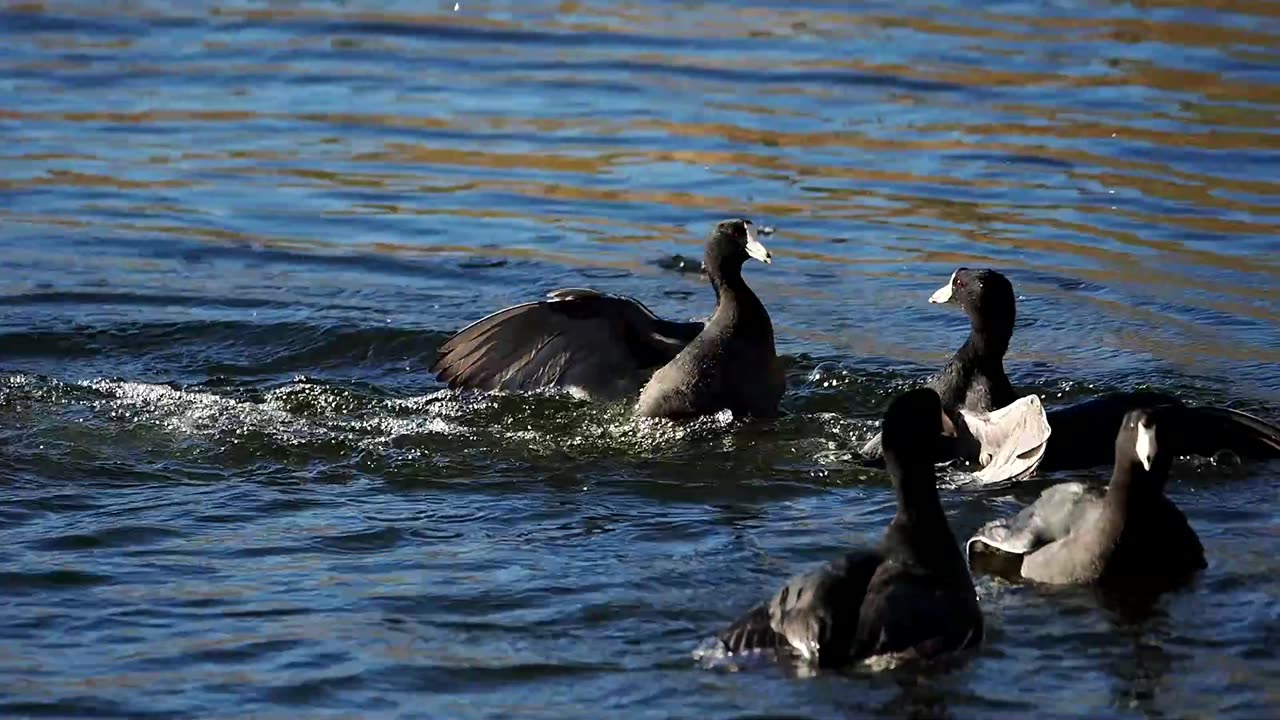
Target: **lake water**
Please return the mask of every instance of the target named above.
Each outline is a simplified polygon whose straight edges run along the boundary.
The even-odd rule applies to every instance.
[[[1057,403],[1142,384],[1278,419],[1280,368],[1280,5],[1232,0],[1032,3],[822,2],[382,2],[6,2],[0,13],[0,676],[0,716],[562,718],[959,716],[1274,718],[1280,711],[1280,462],[1230,468],[1183,463],[1169,489],[1205,542],[1210,566],[1194,585],[1135,610],[1079,590],[1052,592],[980,579],[990,641],[971,662],[945,673],[798,674],[772,665],[737,673],[698,667],[691,650],[792,573],[876,538],[894,510],[886,475],[855,468],[852,454],[893,392],[925,381],[966,335],[963,313],[925,303],[957,265],[1003,269],[1019,291],[1019,323],[1008,365],[1015,384]],[[709,419],[683,427],[630,420],[626,409],[551,397],[478,397],[444,391],[427,372],[438,344],[470,320],[562,285],[632,294],[669,318],[703,317],[714,306],[711,289],[672,258],[696,258],[714,221],[739,214],[776,227],[773,266],[748,266],[790,365],[785,419],[743,425]],[[943,500],[960,535],[1062,479],[1104,480],[1100,469],[1039,478],[1015,490],[947,491]]]

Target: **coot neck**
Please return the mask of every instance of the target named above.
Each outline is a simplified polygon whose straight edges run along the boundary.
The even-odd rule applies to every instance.
[[[974,365],[986,367],[993,365],[1001,365],[1010,343],[1012,332],[1011,325],[987,323],[975,318],[971,323],[971,331],[968,337],[957,353],[957,358]]]
[[[899,479],[895,484],[895,490],[898,506],[898,515],[906,517],[913,521],[924,520],[931,520],[944,516],[936,486],[936,479],[931,460],[914,458],[907,460],[891,455],[886,455],[886,467],[892,476]]]
[[[1152,477],[1152,472],[1143,468],[1136,458],[1124,458],[1117,461],[1107,492],[1105,513],[1113,520],[1127,521],[1131,518],[1141,520],[1152,502],[1163,493],[1162,484]]]
[[[951,411],[968,406],[968,394],[976,381],[985,379],[991,407],[968,407],[972,410],[992,411],[1004,406],[1016,399],[1003,369],[1003,358],[1008,348],[1012,330],[993,332],[978,323],[973,323],[969,336],[944,368],[936,383],[944,407]]]
[[[887,468],[900,481],[895,483],[898,507],[897,512],[885,535],[883,551],[896,561],[956,577],[968,577],[964,559],[960,554],[944,512],[934,482],[932,464],[900,463],[886,457]]]
[[[710,277],[717,299],[716,319],[720,319],[724,322],[757,321],[762,318],[771,335],[767,313],[759,299],[747,284],[742,275],[740,263],[726,262],[722,265],[710,265]]]

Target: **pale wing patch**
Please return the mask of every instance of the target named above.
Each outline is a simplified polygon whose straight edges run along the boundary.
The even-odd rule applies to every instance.
[[[999,410],[989,413],[972,413],[962,410],[961,415],[970,432],[979,443],[984,467],[973,475],[981,485],[1024,478],[1032,473],[1044,457],[1051,432],[1046,413],[1037,395],[1027,395]]]

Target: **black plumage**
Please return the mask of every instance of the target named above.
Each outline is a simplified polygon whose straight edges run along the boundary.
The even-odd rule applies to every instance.
[[[582,289],[557,290],[546,300],[503,309],[461,330],[441,346],[433,370],[449,387],[513,391],[558,388],[589,398],[612,400],[640,393],[635,412],[640,415],[678,418],[708,414],[727,409],[738,415],[775,415],[786,384],[776,353],[772,325],[766,309],[742,277],[742,264],[749,258],[772,262],[751,221],[739,219],[720,222],[705,246],[704,262],[717,298],[716,312],[704,323],[663,321],[634,299]]]
[[[1161,410],[1167,442],[1181,455],[1212,456],[1225,449],[1247,458],[1280,458],[1280,427],[1251,415],[1230,408],[1189,406],[1173,395],[1151,391],[1112,393],[1046,412],[1052,435],[1038,470],[1045,471],[1091,467],[1106,464],[1113,458],[1114,430],[1129,410],[1144,408]],[[1003,360],[1012,336],[1016,301],[1011,283],[998,271],[961,268],[954,272],[949,282],[932,295],[929,302],[959,304],[970,318],[970,335],[933,383],[951,414],[961,409],[973,412],[987,412],[1006,406],[1017,398],[1004,371]]]
[[[838,666],[877,655],[898,654],[927,659],[978,645],[983,639],[983,621],[967,566],[940,504],[931,457],[931,447],[951,424],[943,413],[938,395],[930,389],[916,389],[897,396],[886,411],[883,432],[886,464],[895,486],[899,509],[877,548],[855,551],[815,571],[795,577],[765,603],[755,607],[717,636],[722,649],[730,654],[773,649],[825,666]]]

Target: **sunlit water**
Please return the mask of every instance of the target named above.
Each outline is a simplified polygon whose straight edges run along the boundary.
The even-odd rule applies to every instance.
[[[1280,401],[1280,7],[1262,2],[865,3],[735,3],[475,2],[144,2],[8,2],[0,15],[0,700],[0,716],[546,718],[925,715],[980,717],[1275,717],[1280,707],[1280,464],[1180,468],[1170,490],[1204,540],[1211,565],[1194,586],[1136,609],[1081,591],[1052,592],[980,580],[990,642],[970,663],[943,673],[817,674],[766,665],[735,673],[698,667],[691,650],[792,572],[876,538],[893,510],[886,476],[854,467],[852,454],[893,392],[922,381],[964,337],[963,315],[924,302],[958,264],[1004,269],[1019,290],[1019,325],[1009,363],[1015,382],[1054,403],[1143,384],[1277,418]],[[484,313],[564,285],[630,293],[673,319],[705,316],[714,301],[703,280],[670,260],[696,256],[713,221],[737,214],[776,226],[773,266],[750,265],[747,276],[769,308],[791,370],[786,419],[746,425],[715,417],[685,426],[630,420],[626,409],[551,397],[478,397],[445,392],[425,371],[445,336]],[[1100,470],[1039,479],[1014,490],[948,491],[943,499],[960,534],[1064,478],[1102,480]]]

